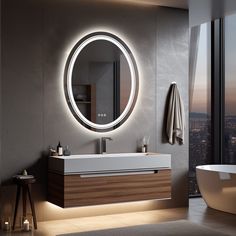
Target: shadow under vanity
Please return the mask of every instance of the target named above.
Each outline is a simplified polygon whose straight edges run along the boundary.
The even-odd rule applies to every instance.
[[[162,199],[171,197],[171,158],[170,154],[145,153],[121,153],[117,154],[107,154],[75,155],[64,157],[49,157],[48,186],[48,201],[62,207],[67,207],[84,206],[102,204],[123,202],[154,199]]]

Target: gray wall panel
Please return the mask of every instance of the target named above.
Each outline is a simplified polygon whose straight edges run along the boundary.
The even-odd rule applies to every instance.
[[[172,153],[172,164],[173,172],[172,171],[173,180],[172,185],[174,190],[172,191],[174,204],[179,205],[187,204],[188,194],[187,176],[188,172],[188,152],[189,148],[188,131],[188,114],[189,106],[188,108],[189,98],[188,75],[188,37],[189,33],[188,26],[188,16],[185,11],[176,11],[172,9],[162,8],[157,12],[157,79],[156,84],[157,108],[156,112],[157,128],[157,151],[163,153]],[[164,117],[165,111],[165,103],[170,85],[174,81],[176,82],[185,107],[185,140],[183,145],[171,145],[166,142],[160,134],[165,131],[162,127],[165,127]]]

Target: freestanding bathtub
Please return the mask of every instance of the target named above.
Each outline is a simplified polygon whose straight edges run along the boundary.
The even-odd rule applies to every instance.
[[[198,185],[203,198],[209,207],[226,212],[236,214],[236,165],[204,165],[196,167],[196,172]]]

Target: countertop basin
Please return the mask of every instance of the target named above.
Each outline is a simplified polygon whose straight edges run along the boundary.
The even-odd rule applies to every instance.
[[[58,173],[66,175],[71,174],[76,174],[99,173],[106,173],[134,171],[147,171],[151,170],[155,171],[163,169],[171,169],[171,154],[149,153],[111,153],[109,154],[86,154],[66,156],[53,156],[49,157],[49,170]]]

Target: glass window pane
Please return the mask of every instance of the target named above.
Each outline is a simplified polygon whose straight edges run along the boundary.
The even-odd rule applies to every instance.
[[[211,56],[210,47],[210,23],[201,24],[199,34],[198,49],[196,55],[196,67],[194,77],[193,79],[189,78],[193,85],[190,84],[190,94],[192,91],[191,98],[192,96],[190,107],[190,150],[189,173],[189,196],[199,194],[198,186],[197,185],[195,167],[198,165],[208,164],[213,162],[211,152],[211,109],[210,104],[211,100],[210,87],[211,74],[210,73],[211,65],[210,54]]]
[[[236,49],[235,45],[236,39],[236,15],[231,15],[226,17],[225,18],[225,147],[224,152],[223,163],[232,164],[236,164]]]

